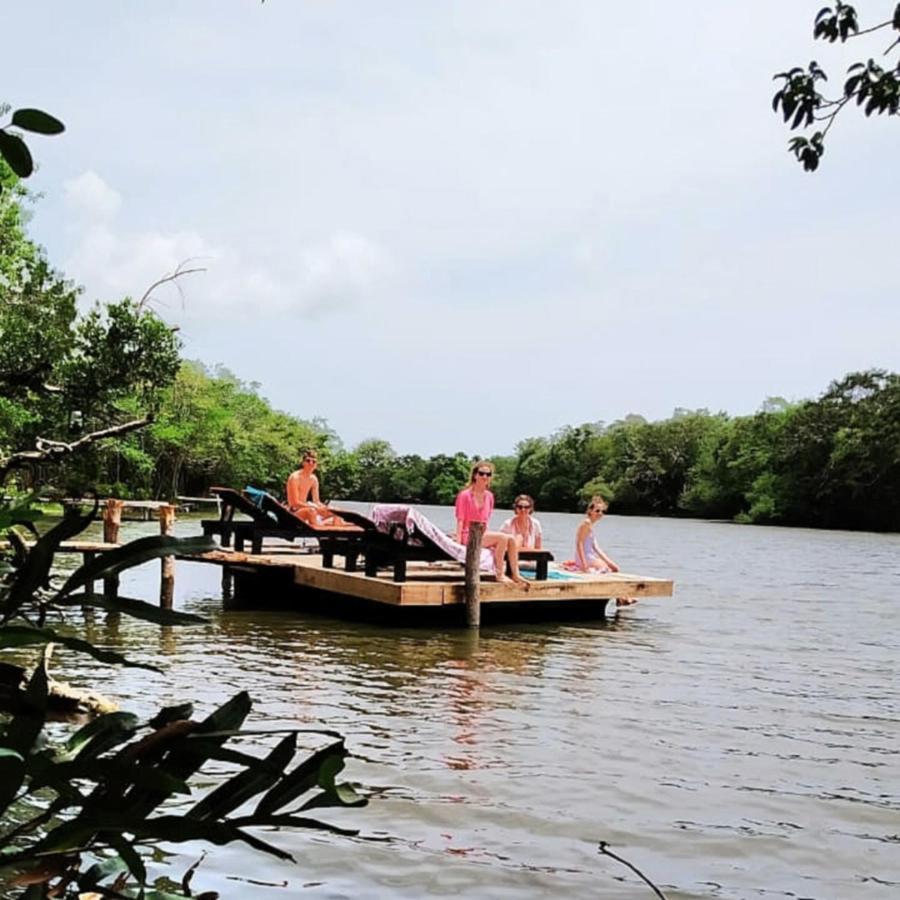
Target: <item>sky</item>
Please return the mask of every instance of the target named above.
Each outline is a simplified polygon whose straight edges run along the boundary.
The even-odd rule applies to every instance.
[[[656,0],[456,0],[442,3],[323,0],[157,0],[153,3],[31,1],[6,11],[2,101],[48,111],[67,123],[64,136],[29,140],[40,167],[30,186],[41,193],[29,228],[54,265],[84,287],[84,303],[136,297],[183,262],[204,269],[154,293],[156,311],[181,331],[184,357],[226,367],[281,409],[304,418],[325,417],[348,447],[374,435],[389,440],[398,453],[510,454],[519,440],[585,422],[611,422],[633,413],[660,420],[680,407],[747,415],[773,395],[793,400],[817,396],[846,372],[875,367],[900,370],[897,246],[897,121],[865,120],[850,109],[832,128],[821,170],[810,176],[785,151],[789,134],[772,111],[773,73],[817,58],[839,86],[848,61],[880,55],[889,41],[876,34],[848,50],[811,41],[811,22],[822,3],[778,0],[661,3]],[[885,12],[891,3],[860,3],[862,21]]]

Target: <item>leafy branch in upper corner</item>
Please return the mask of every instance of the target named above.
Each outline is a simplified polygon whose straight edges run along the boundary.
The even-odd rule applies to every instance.
[[[0,155],[19,178],[28,178],[34,172],[34,162],[28,146],[18,132],[23,131],[45,135],[57,135],[65,130],[64,124],[53,116],[38,109],[24,108],[13,111],[10,122],[0,127]],[[5,107],[0,114],[9,113],[9,107]]]
[[[40,654],[32,671],[0,697],[8,716],[0,728],[0,870],[27,900],[79,897],[90,891],[99,896],[159,898],[191,895],[187,885],[181,895],[145,890],[148,877],[142,853],[158,844],[200,840],[219,845],[239,841],[284,860],[291,855],[257,836],[249,829],[291,827],[354,834],[308,816],[313,809],[366,804],[350,785],[335,781],[347,754],[342,736],[330,731],[294,729],[260,731],[243,729],[252,704],[244,691],[204,718],[195,720],[191,703],[165,708],[146,722],[127,712],[109,712],[94,719],[59,744],[50,742],[45,729],[55,696],[47,664],[54,643],[102,662],[154,668],[78,637],[65,619],[72,608],[97,608],[169,626],[204,623],[201,617],[159,608],[140,600],[95,596],[84,589],[94,581],[167,554],[211,550],[212,542],[205,538],[146,537],[102,554],[77,569],[60,584],[52,576],[52,565],[62,542],[80,533],[95,518],[96,506],[86,514],[70,509],[59,523],[29,545],[16,530],[9,530],[14,559],[3,562],[0,577],[0,652],[35,646]],[[228,767],[228,774],[211,792],[187,805],[191,790],[187,782],[211,759]],[[304,732],[327,738],[326,744],[308,755],[298,748],[298,736]],[[34,537],[36,530],[29,522],[16,523]],[[257,755],[240,746],[248,742],[257,750]],[[7,525],[15,514],[0,512]],[[3,662],[4,675],[17,668]]]
[[[789,141],[788,147],[807,172],[816,171],[824,153],[826,136],[843,109],[853,102],[868,118],[873,114],[894,116],[900,113],[900,58],[880,64],[870,57],[867,62],[856,62],[849,67],[841,94],[830,98],[819,92],[820,82],[827,82],[827,73],[813,60],[807,68],[794,67],[773,77],[782,83],[772,100],[774,112],[780,113],[792,131],[798,129],[815,129],[810,137],[796,136]],[[855,6],[837,1],[834,7],[823,7],[816,16],[813,31],[814,39],[843,43],[886,28],[891,30],[892,39],[882,55],[886,57],[897,53],[900,42],[900,3],[896,4],[891,18],[861,30]]]

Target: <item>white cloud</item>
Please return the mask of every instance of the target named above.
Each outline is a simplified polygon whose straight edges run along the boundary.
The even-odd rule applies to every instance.
[[[90,169],[79,176],[64,183],[65,199],[68,206],[82,219],[92,223],[107,222],[114,218],[121,206],[121,195],[107,184],[102,178]]]
[[[378,286],[391,269],[385,250],[360,235],[348,232],[338,232],[323,242],[304,249],[300,252],[297,301],[299,309],[317,314],[351,306],[364,298],[370,289]]]
[[[254,259],[230,246],[217,246],[195,231],[128,231],[116,222],[123,197],[92,170],[66,183],[66,205],[76,214],[70,224],[73,250],[65,265],[66,271],[87,288],[87,298],[108,300],[124,296],[140,297],[151,284],[183,267],[205,269],[205,274],[192,274],[154,290],[155,303],[169,319],[202,317],[213,311],[219,316],[240,317],[289,313],[319,317],[362,303],[380,287],[391,268],[387,251],[360,234],[344,230],[299,248],[292,263]],[[183,301],[183,310],[174,307]]]

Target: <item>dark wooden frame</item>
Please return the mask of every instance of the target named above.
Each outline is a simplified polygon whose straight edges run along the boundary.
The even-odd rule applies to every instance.
[[[456,561],[437,544],[421,532],[410,535],[402,523],[395,523],[387,534],[378,530],[369,518],[353,511],[334,508],[334,512],[350,524],[358,526],[359,532],[310,526],[270,494],[264,493],[260,507],[242,493],[231,488],[211,487],[210,492],[219,497],[222,505],[219,520],[201,520],[204,535],[219,535],[224,547],[229,547],[233,536],[235,550],[241,552],[249,540],[252,554],[261,554],[264,538],[271,537],[292,541],[299,538],[316,538],[322,553],[324,568],[333,568],[336,554],[344,557],[346,571],[356,572],[360,555],[365,555],[365,575],[376,577],[379,568],[392,567],[394,582],[403,582],[407,579],[407,562]],[[536,580],[547,580],[549,562],[553,560],[552,552],[544,550],[519,550],[519,560],[536,561]],[[248,516],[250,520],[233,520],[238,511]]]
[[[315,528],[306,523],[270,494],[264,493],[260,507],[242,493],[231,488],[213,487],[209,490],[220,499],[222,506],[219,520],[201,520],[204,535],[220,535],[223,546],[228,546],[233,535],[236,551],[243,551],[246,540],[251,542],[251,554],[261,554],[264,538],[272,537],[293,541],[299,538],[313,538],[317,540],[323,556],[323,568],[333,568],[335,555],[344,555],[346,571],[355,571],[366,532],[375,530],[374,524],[362,515],[341,510],[339,514],[358,527],[359,531],[349,532],[344,529],[330,529],[326,526]],[[248,516],[250,520],[234,520],[234,514],[238,511]]]
[[[407,563],[413,561],[449,561],[458,562],[432,540],[420,531],[410,534],[402,523],[395,523],[388,534],[379,531],[376,535],[367,535],[364,549],[365,557],[365,574],[370,577],[376,577],[379,568],[392,567],[394,582],[405,582],[407,575]],[[519,550],[519,560],[536,561],[536,580],[547,580],[548,564],[554,558],[551,552],[546,550]]]

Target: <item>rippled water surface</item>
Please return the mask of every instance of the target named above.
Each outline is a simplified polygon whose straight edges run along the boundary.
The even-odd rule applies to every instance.
[[[255,724],[324,725],[344,733],[353,755],[345,774],[372,798],[367,808],[323,814],[332,823],[360,829],[360,838],[285,832],[266,836],[298,857],[294,866],[238,848],[216,849],[200,867],[193,885],[232,897],[420,897],[424,896],[650,898],[654,893],[622,865],[596,851],[601,839],[657,882],[669,898],[818,898],[885,900],[900,896],[900,700],[898,616],[900,536],[745,527],[705,522],[609,517],[597,529],[598,540],[626,571],[674,578],[676,597],[646,600],[605,622],[486,627],[480,633],[382,628],[290,612],[223,611],[217,567],[178,563],[176,606],[210,616],[209,626],[171,630],[125,621],[114,627],[98,616],[91,637],[164,664],[165,676],[106,668],[89,683],[137,712],[150,712],[161,704],[192,698],[204,714],[242,688],[253,695]],[[559,559],[568,556],[579,516],[542,515],[547,540]],[[157,592],[157,562],[126,577],[122,592],[150,599]],[[178,878],[198,854],[185,851],[161,869]],[[448,526],[450,510],[431,509],[427,513]],[[179,524],[180,533],[197,533],[196,521]]]

